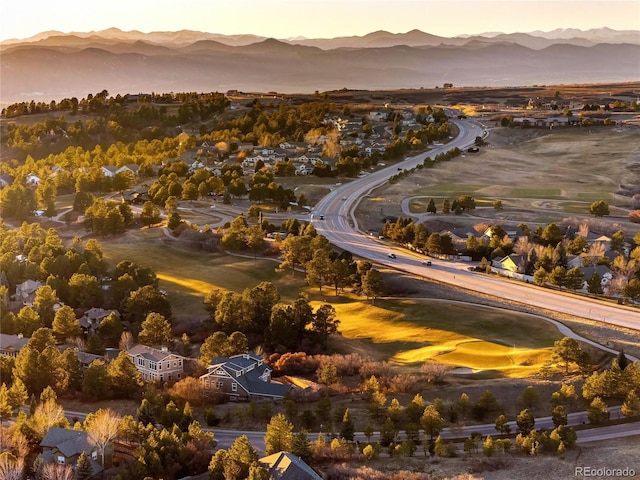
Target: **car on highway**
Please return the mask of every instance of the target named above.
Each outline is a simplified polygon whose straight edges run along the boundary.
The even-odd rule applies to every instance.
[[[428,266],[432,266],[432,262],[428,260],[421,261],[422,265]]]
[[[388,256],[389,258],[396,259],[397,257],[395,253],[389,253]]]

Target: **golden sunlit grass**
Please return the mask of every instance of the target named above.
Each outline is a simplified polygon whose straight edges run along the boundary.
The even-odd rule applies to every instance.
[[[277,263],[269,260],[256,260],[187,249],[172,244],[170,239],[165,241],[161,229],[153,228],[130,232],[120,238],[113,240],[101,240],[103,251],[107,260],[114,264],[124,259],[132,260],[143,266],[152,268],[157,274],[159,281],[159,287],[167,292],[176,316],[206,316],[202,301],[205,295],[214,288],[241,292],[246,288],[251,288],[263,281],[273,282],[285,302],[296,298],[299,292],[305,289],[303,274],[299,273],[293,279],[290,272],[276,272]]]
[[[398,365],[418,364],[430,359],[453,366],[468,368],[474,371],[493,370],[497,376],[522,377],[535,373],[550,356],[553,342],[562,336],[554,326],[537,318],[514,312],[469,305],[429,300],[421,301],[406,301],[378,300],[375,306],[354,300],[333,303],[341,322],[340,330],[345,340],[355,342],[360,353],[371,353],[374,358],[387,360]]]

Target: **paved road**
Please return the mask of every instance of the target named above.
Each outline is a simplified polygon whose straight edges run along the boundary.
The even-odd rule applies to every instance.
[[[391,247],[384,242],[360,232],[353,211],[361,199],[377,187],[384,184],[400,168],[412,168],[423,161],[427,155],[432,157],[454,147],[465,148],[473,143],[476,137],[486,135],[486,130],[479,124],[466,120],[451,120],[460,130],[459,135],[446,145],[407,159],[400,163],[341,186],[324,197],[315,207],[313,221],[318,232],[328,238],[331,243],[350,252],[355,255],[383,265],[438,281],[512,301],[533,305],[550,310],[577,316],[614,325],[640,330],[640,311],[629,307],[607,304],[598,301],[546,289],[499,277],[483,275],[468,271],[465,263],[433,260],[431,268],[421,265],[422,257],[407,251]],[[465,159],[457,158],[451,161],[472,161],[468,155]],[[393,251],[397,258],[392,259],[387,256]],[[319,220],[319,215],[324,215],[324,220]]]

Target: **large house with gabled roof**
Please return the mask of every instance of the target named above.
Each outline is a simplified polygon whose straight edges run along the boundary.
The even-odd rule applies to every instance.
[[[218,357],[213,359],[207,368],[208,372],[199,378],[207,389],[225,395],[231,400],[237,401],[262,399],[281,400],[286,393],[290,391],[291,386],[271,381],[271,369],[264,362],[263,358],[252,352],[227,357]]]
[[[184,377],[184,362],[185,358],[177,354],[171,353],[166,347],[156,348],[137,344],[129,348],[127,352],[136,368],[142,375],[143,380],[152,382],[163,381],[177,381]]]

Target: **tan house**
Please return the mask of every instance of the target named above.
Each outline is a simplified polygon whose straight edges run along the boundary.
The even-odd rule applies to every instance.
[[[208,372],[200,377],[205,387],[213,391],[226,395],[231,400],[237,401],[262,399],[281,400],[287,392],[291,390],[291,385],[286,385],[271,381],[271,369],[264,363],[264,359],[252,352],[238,355],[230,357],[218,357],[213,359],[207,368]]]
[[[166,381],[176,381],[184,377],[184,362],[185,358],[177,354],[169,352],[166,347],[156,348],[138,344],[130,348],[127,352],[137,369],[141,372],[143,380],[151,382]]]

